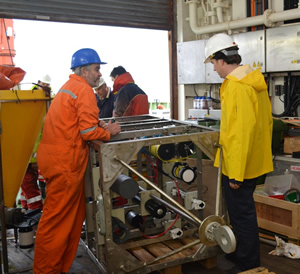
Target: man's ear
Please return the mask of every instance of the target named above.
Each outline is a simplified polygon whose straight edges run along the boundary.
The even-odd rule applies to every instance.
[[[84,76],[86,75],[87,71],[86,67],[81,67],[81,75]]]
[[[220,64],[219,65],[223,66],[225,63],[223,59],[220,59],[216,61]]]

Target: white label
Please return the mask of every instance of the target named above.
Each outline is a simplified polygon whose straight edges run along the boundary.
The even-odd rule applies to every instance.
[[[300,166],[291,166],[291,171],[293,171],[300,172]]]

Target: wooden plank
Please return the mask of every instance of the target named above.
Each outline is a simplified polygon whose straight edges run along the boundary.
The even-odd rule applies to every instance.
[[[208,258],[207,258],[203,260],[197,261],[206,269],[211,269],[216,267],[217,265],[217,256],[214,257]]]
[[[177,265],[177,266],[167,268],[162,270],[161,273],[164,274],[182,274],[182,267],[181,265]]]
[[[145,246],[144,247],[144,248],[156,257],[159,257],[164,255],[172,251],[169,247],[162,243],[155,243],[157,244],[153,244]],[[170,261],[186,257],[182,254],[177,253],[175,254],[162,260],[159,262],[163,262]]]
[[[211,269],[215,267],[216,267],[217,263],[217,258],[216,256],[214,257],[208,258],[198,261],[203,267],[207,269]],[[184,244],[188,244],[198,239],[194,237],[186,237],[188,238],[180,239]],[[199,244],[192,247],[191,248],[195,254],[196,251],[197,252],[200,247],[201,244]]]
[[[135,248],[129,249],[129,252],[133,254],[136,258],[137,257],[142,263],[151,261],[156,258],[155,257],[151,255],[148,251],[141,247],[137,247]]]
[[[179,240],[184,244],[188,244],[195,241],[196,240],[198,239],[194,237],[187,237]],[[191,248],[193,252],[197,252],[201,245],[201,243],[196,245],[195,245],[192,247]]]
[[[167,246],[174,250],[180,248],[184,246],[184,244],[177,240],[172,240],[164,242]],[[193,255],[194,255],[195,251],[194,253],[189,247],[189,249],[185,249],[178,253],[180,253],[184,255],[184,257],[189,257]]]

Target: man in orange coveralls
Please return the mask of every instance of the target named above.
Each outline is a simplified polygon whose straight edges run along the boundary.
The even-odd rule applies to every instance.
[[[65,273],[69,271],[76,254],[80,237],[85,214],[84,176],[88,159],[88,141],[96,139],[107,141],[113,136],[120,132],[119,122],[112,123],[111,121],[107,124],[103,121],[99,121],[98,117],[99,113],[93,88],[99,85],[100,77],[100,64],[105,64],[94,49],[84,48],[75,52],[72,57],[71,68],[74,73],[70,75],[68,80],[59,91],[51,104],[45,120],[42,138],[37,153],[37,159],[40,170],[46,180],[47,188],[47,194],[44,204],[42,216],[38,226],[36,237],[33,270],[35,274],[48,273]]]

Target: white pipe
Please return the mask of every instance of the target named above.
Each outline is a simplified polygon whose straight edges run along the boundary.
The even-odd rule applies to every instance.
[[[204,4],[204,0],[201,0],[201,4],[204,11],[205,17],[207,15],[207,11]],[[197,6],[197,5],[196,4],[196,6]]]
[[[211,24],[215,24],[217,23],[217,19],[216,12],[215,12],[213,7],[214,3],[214,0],[209,0],[207,6],[207,12],[208,10],[207,15],[208,21],[209,23],[209,17],[211,20]]]
[[[264,24],[268,27],[274,27],[274,23],[287,20],[291,20],[300,18],[300,8],[283,11],[279,12],[275,12],[270,10],[266,10],[263,15],[245,18],[212,25],[200,27],[197,24],[197,16],[196,12],[197,2],[192,0],[187,2],[189,5],[189,16],[190,26],[192,30],[195,34],[206,34],[219,32],[224,31],[230,31],[230,30],[242,28],[260,25]]]
[[[186,115],[185,112],[186,111],[185,104],[180,102],[185,102],[185,90],[184,85],[178,85],[178,120],[181,121],[185,120]]]
[[[201,5],[204,12],[204,20],[205,18],[204,23],[205,25],[209,24],[209,19],[207,13],[208,15],[208,9],[205,7],[204,0],[201,0]],[[197,5],[196,6],[197,8]]]
[[[221,0],[217,0],[216,11],[217,9],[217,17],[219,22],[222,23],[224,22],[223,17],[223,10]]]

